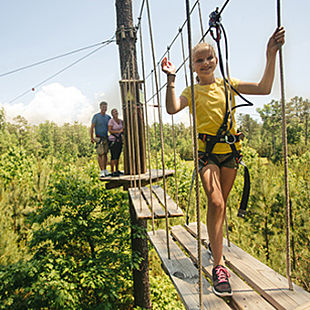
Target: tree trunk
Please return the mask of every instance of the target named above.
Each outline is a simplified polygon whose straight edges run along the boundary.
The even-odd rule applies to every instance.
[[[133,88],[133,83],[122,83],[121,89],[123,102],[122,101],[124,124],[124,156],[125,174],[132,174],[139,171],[142,173],[146,172],[146,164],[145,131],[143,107],[140,103],[140,86],[138,82]],[[116,0],[116,8],[117,22],[116,39],[119,46],[119,55],[122,80],[138,80],[139,78],[137,67],[136,54],[136,31],[133,24],[132,13],[132,4],[131,0]],[[133,138],[130,142],[126,128],[131,128],[133,127],[137,128],[138,132],[138,140]],[[134,158],[131,158],[129,148],[133,143],[135,152]],[[129,160],[133,162],[135,166],[130,169]],[[134,124],[128,125],[128,120],[133,119]],[[135,102],[137,109],[133,111],[133,102]],[[131,112],[136,114],[131,117]],[[139,150],[139,156],[137,150]]]
[[[145,309],[152,309],[150,295],[149,275],[148,252],[148,241],[146,233],[147,231],[147,221],[141,219],[137,220],[136,218],[134,208],[130,202],[131,226],[131,231],[132,251],[133,255],[139,255],[142,259],[138,269],[134,268],[133,270],[134,296],[135,306],[139,306]],[[138,232],[136,228],[139,228],[139,234],[141,234],[141,227],[144,231],[142,238],[137,237]]]
[[[119,46],[119,54],[122,80],[126,80],[121,83],[122,102],[124,123],[124,158],[125,174],[131,174],[139,172],[143,173],[146,172],[146,164],[145,131],[143,107],[140,103],[140,84],[135,81],[139,79],[136,60],[136,31],[133,25],[132,14],[132,4],[131,0],[116,0],[117,29],[116,34],[117,43]],[[146,234],[147,224],[146,220],[137,220],[135,212],[130,201],[131,232],[132,252],[133,255],[138,254],[142,261],[138,268],[133,267],[134,297],[134,305],[146,309],[151,309],[149,278],[148,251],[148,240]],[[144,232],[144,238],[137,238],[137,232],[141,232],[142,229]],[[132,128],[136,129],[134,135]]]

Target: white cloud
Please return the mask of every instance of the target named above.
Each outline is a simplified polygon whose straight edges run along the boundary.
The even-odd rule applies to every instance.
[[[21,102],[13,104],[5,103],[7,104],[0,104],[4,109],[8,120],[11,120],[18,115],[25,117],[30,123],[35,124],[47,121],[52,121],[60,125],[77,121],[83,124],[89,125],[93,114],[97,112],[98,108],[96,103],[92,103],[84,96],[80,90],[75,87],[65,87],[57,82],[43,87],[36,93],[34,98],[30,103],[26,104]]]

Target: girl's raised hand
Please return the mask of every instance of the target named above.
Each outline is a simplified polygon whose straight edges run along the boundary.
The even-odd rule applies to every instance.
[[[167,74],[175,74],[176,70],[175,66],[169,61],[168,60],[166,56],[162,61],[161,63],[162,71],[166,73]]]
[[[268,42],[267,49],[267,55],[271,53],[271,54],[275,54],[285,42],[285,31],[284,27],[281,26],[280,28],[277,28],[270,38]]]

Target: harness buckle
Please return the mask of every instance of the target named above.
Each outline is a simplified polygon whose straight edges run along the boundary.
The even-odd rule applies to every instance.
[[[243,157],[243,156],[244,155],[239,154],[238,158],[237,156],[236,159],[236,161],[239,165],[241,161],[242,161]]]

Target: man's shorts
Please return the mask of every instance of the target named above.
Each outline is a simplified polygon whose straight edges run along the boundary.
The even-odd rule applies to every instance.
[[[97,154],[101,156],[102,155],[106,155],[108,153],[109,145],[108,141],[108,137],[95,137],[96,146],[95,146]]]
[[[220,168],[223,167],[235,169],[238,169],[238,164],[235,157],[230,158],[232,159],[227,160],[232,154],[233,153],[229,153],[225,154],[212,154],[212,156],[209,156],[206,166],[201,159],[199,162],[199,171],[204,167],[211,164],[216,165]],[[203,157],[204,153],[205,152],[198,152],[199,159],[200,157]]]

